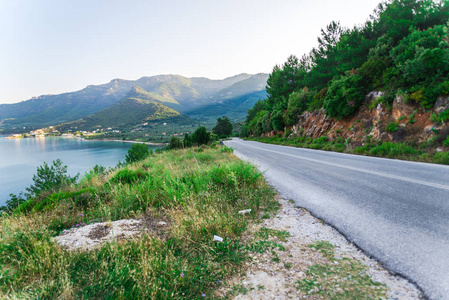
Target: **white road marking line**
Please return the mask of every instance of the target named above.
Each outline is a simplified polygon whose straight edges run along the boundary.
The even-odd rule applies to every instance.
[[[245,144],[244,146],[253,148],[269,152],[275,153],[305,160],[318,163],[329,165],[331,166],[343,168],[351,170],[379,176],[394,179],[405,181],[418,184],[425,185],[431,187],[443,189],[449,191],[449,186],[433,183],[415,179],[379,172],[366,170],[364,169],[353,167],[343,165],[324,161],[300,156],[281,152],[280,151],[270,150]]]

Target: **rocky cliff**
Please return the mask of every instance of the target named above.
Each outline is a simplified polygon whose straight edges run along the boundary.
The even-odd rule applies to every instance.
[[[433,123],[430,117],[433,112],[437,114],[448,109],[449,109],[449,97],[439,97],[434,107],[430,110],[425,110],[417,104],[405,101],[402,96],[396,97],[394,101],[391,109],[387,109],[384,105],[380,103],[375,106],[370,108],[370,103],[376,103],[376,100],[384,94],[381,92],[373,91],[367,95],[365,103],[357,114],[351,118],[338,120],[334,118],[330,118],[326,116],[324,110],[313,112],[306,112],[299,116],[299,120],[297,124],[292,127],[293,134],[314,138],[318,138],[326,135],[331,141],[339,137],[350,140],[354,146],[361,146],[369,139],[375,140],[399,142],[420,143],[425,142],[437,135],[448,135],[444,132],[449,132],[449,127],[447,124]],[[441,148],[437,150],[449,150]]]

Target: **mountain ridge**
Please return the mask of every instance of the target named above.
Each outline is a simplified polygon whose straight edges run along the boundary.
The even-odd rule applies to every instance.
[[[135,80],[129,80],[116,78],[104,84],[96,85],[89,85],[78,91],[70,92],[54,95],[43,95],[27,100],[12,104],[0,104],[0,127],[6,128],[10,127],[45,126],[67,122],[87,117],[110,107],[128,95],[132,90],[139,95],[138,99],[150,99],[163,104],[181,113],[186,113],[220,100],[225,100],[230,97],[219,97],[220,91],[227,89],[239,96],[253,93],[264,89],[268,75],[263,73],[253,74],[242,73],[223,79],[210,79],[203,77],[194,77],[190,78],[179,75],[165,74],[167,75],[145,76]]]

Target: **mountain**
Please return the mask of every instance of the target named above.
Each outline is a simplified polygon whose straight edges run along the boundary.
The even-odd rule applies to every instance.
[[[231,86],[223,89],[207,98],[206,104],[200,107],[187,112],[189,116],[197,118],[203,118],[214,119],[221,116],[227,116],[235,121],[239,121],[245,118],[247,111],[260,99],[265,99],[267,95],[265,89],[266,82],[268,78],[267,74],[260,73],[235,83]]]
[[[181,117],[180,113],[156,101],[145,99],[141,99],[130,96],[119,101],[110,107],[105,109],[90,116],[71,122],[65,124],[71,127],[76,127],[80,130],[90,130],[94,128],[119,128],[121,129],[128,128],[147,121],[151,121],[167,119],[172,119],[175,117]]]
[[[188,78],[177,75],[161,75],[141,78],[137,80],[131,80],[115,79],[106,84],[98,85],[90,85],[79,91],[54,95],[45,95],[15,104],[0,104],[0,127],[6,128],[16,126],[33,126],[37,127],[51,125],[80,119],[104,110],[112,106],[125,98],[134,98],[156,102],[182,113],[194,111],[204,106],[211,105],[234,98],[253,93],[265,89],[267,74],[241,74],[221,80],[213,80],[201,77]]]

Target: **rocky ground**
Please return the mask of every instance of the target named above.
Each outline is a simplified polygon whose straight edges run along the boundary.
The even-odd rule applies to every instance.
[[[276,216],[265,220],[260,224],[254,225],[248,238],[254,237],[265,238],[282,247],[273,247],[264,253],[250,252],[253,259],[246,264],[246,274],[227,281],[215,296],[236,299],[374,299],[421,299],[422,295],[416,287],[403,278],[392,275],[374,260],[369,258],[348,241],[334,229],[313,216],[305,210],[300,208],[295,208],[293,202],[279,197],[281,208]],[[261,232],[273,233],[264,236]]]

